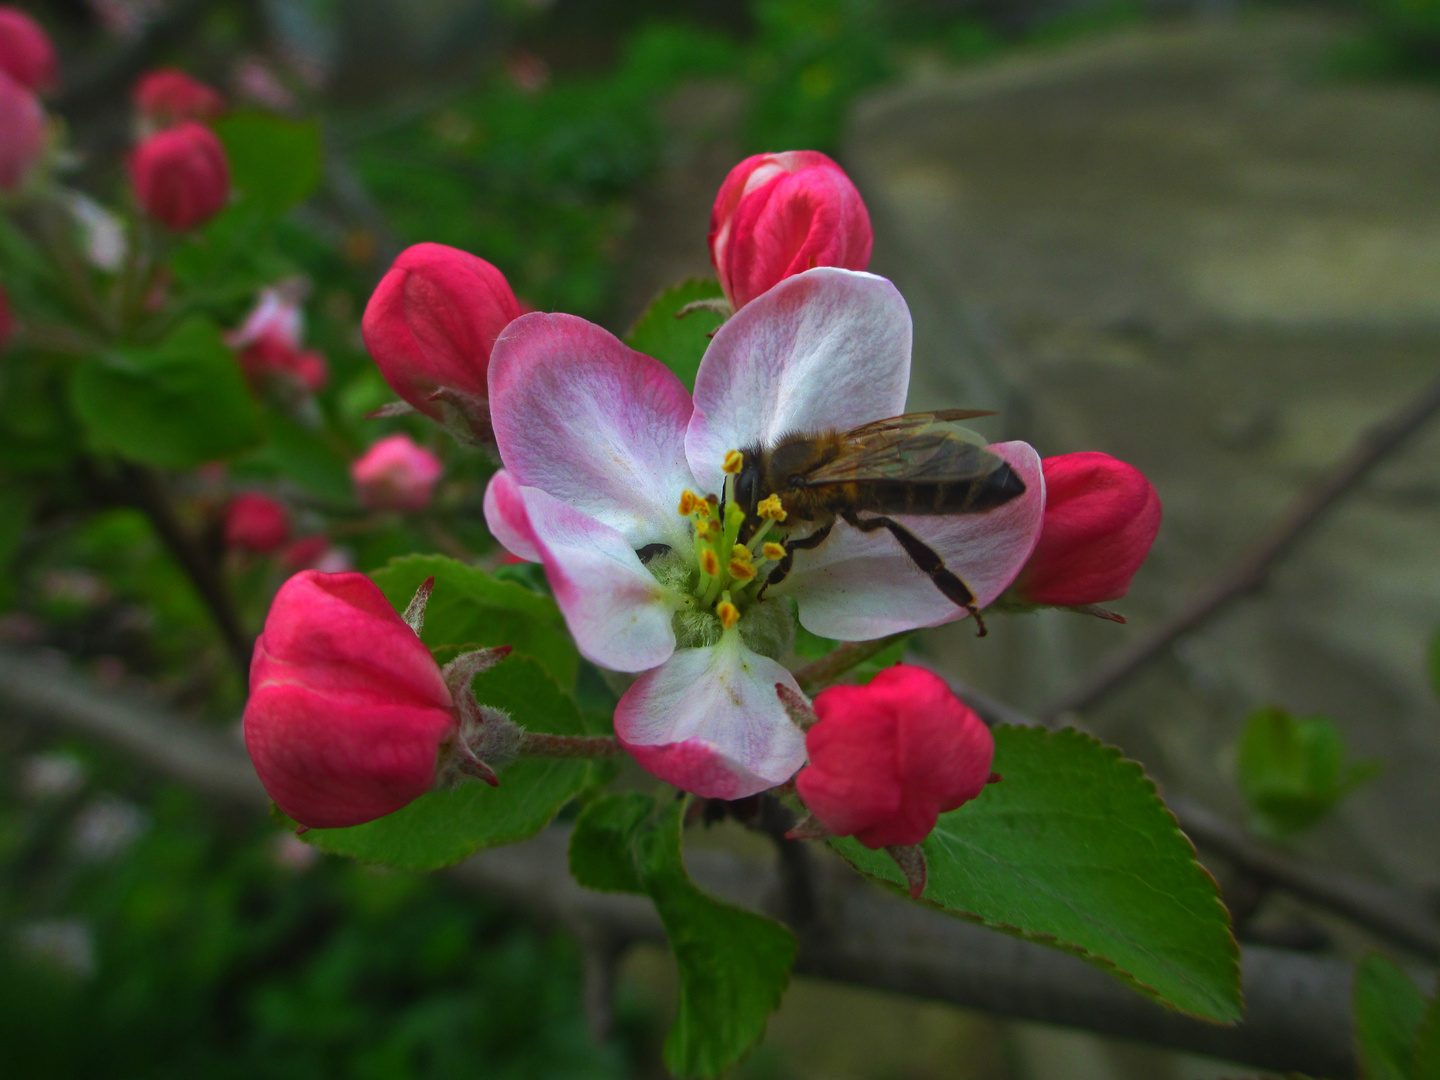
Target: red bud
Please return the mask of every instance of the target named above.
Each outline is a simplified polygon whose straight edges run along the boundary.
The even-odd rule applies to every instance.
[[[0,5],[0,70],[26,89],[37,92],[51,89],[58,83],[59,65],[54,48],[44,29],[30,16],[16,7]]]
[[[435,243],[421,243],[406,250],[395,261],[372,295],[362,319],[362,333],[366,346],[389,385],[412,407],[436,420],[443,420],[442,408],[431,396],[442,387],[483,399],[488,398],[488,363],[495,339],[522,311],[504,275],[488,262],[466,252]]]
[[[257,493],[244,493],[235,497],[227,507],[224,528],[224,538],[227,548],[266,553],[277,549],[288,540],[290,531],[288,514],[284,505],[276,500]]]
[[[136,82],[132,96],[137,111],[147,120],[159,127],[168,127],[186,120],[210,121],[217,118],[225,111],[226,101],[216,90],[177,69],[163,68],[149,71]]]
[[[46,125],[44,111],[35,95],[0,70],[0,191],[10,191],[19,188],[44,152],[46,140]]]
[[[413,511],[424,508],[430,502],[434,487],[444,468],[437,456],[415,443],[407,434],[397,434],[378,441],[350,467],[359,502],[369,509]]]
[[[837,836],[853,835],[868,848],[916,846],[933,830],[939,814],[955,809],[980,793],[990,775],[994,741],[984,722],[952,693],[941,677],[921,668],[899,664],[878,674],[867,686],[834,686],[818,694],[813,705],[819,721],[805,735],[810,764],[797,775],[797,791],[811,813]]]
[[[309,569],[290,578],[277,594],[255,649],[244,726],[246,746],[263,785],[282,810],[308,827],[343,827],[362,823],[397,811],[434,786],[439,751],[458,731],[457,709],[440,670],[429,651],[368,578],[359,573],[324,574]]]
[[[224,207],[229,197],[230,183],[228,163],[221,142],[209,129],[194,121],[185,121],[177,126],[150,136],[139,145],[130,162],[131,179],[139,202],[146,212],[172,230],[184,231],[205,223]]]
[[[1046,458],[1042,463],[1046,489],[1046,501],[1041,535],[1032,555],[1013,586],[1015,594],[1029,603],[1051,606],[1084,606],[1117,599],[1127,593],[1131,580],[1147,556],[1160,525],[1162,509],[1157,493],[1139,469],[1100,452],[1082,452]]]
[[[783,279],[821,265],[864,271],[868,266],[874,239],[868,213],[857,189],[839,166],[824,154],[812,150],[751,156],[732,169],[719,191],[712,212],[709,240],[712,261],[728,300],[736,310]]]

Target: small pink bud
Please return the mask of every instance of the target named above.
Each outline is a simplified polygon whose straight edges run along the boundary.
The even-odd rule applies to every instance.
[[[235,497],[227,507],[224,526],[224,539],[227,548],[263,553],[274,551],[286,542],[290,533],[288,513],[284,505],[276,500],[257,493],[244,493]]]
[[[304,569],[319,568],[320,561],[332,550],[329,538],[322,533],[298,538],[286,546],[280,555],[281,561],[292,572]]]
[[[324,355],[312,350],[301,350],[293,347],[278,337],[264,337],[245,347],[239,354],[239,363],[251,385],[258,388],[273,380],[291,381],[312,392],[320,390],[328,380],[328,368]]]
[[[934,829],[938,816],[978,796],[989,778],[993,754],[992,734],[978,716],[954,695],[940,677],[924,669],[901,664],[884,670],[865,686],[835,686],[821,692],[813,702],[818,721],[805,735],[810,764],[797,775],[797,791],[809,811],[835,835],[852,836],[871,849],[917,845]]]
[[[303,278],[292,278],[260,290],[254,305],[240,326],[226,335],[226,341],[231,347],[239,349],[266,338],[275,338],[294,349],[299,349],[302,343],[305,323],[302,303],[308,286]]]
[[[131,95],[136,109],[144,119],[158,128],[169,127],[186,120],[209,121],[217,118],[225,112],[226,102],[219,92],[176,68],[154,69],[139,78]]]
[[[709,240],[711,259],[727,298],[736,310],[788,277],[822,265],[862,271],[868,267],[874,239],[868,213],[857,189],[839,166],[825,154],[813,150],[754,155],[733,168],[720,188],[712,212]]]
[[[35,95],[0,70],[0,191],[12,191],[20,187],[44,152],[46,143],[46,124],[44,111]]]
[[[370,509],[412,511],[424,508],[430,502],[434,487],[443,470],[442,462],[431,452],[415,443],[407,434],[396,434],[378,441],[363,456],[352,463],[351,472],[360,504]]]
[[[58,82],[59,66],[54,48],[44,29],[31,16],[15,7],[6,5],[0,7],[0,71],[28,90],[41,92],[53,89]]]
[[[367,348],[391,388],[414,408],[436,420],[444,419],[440,405],[430,397],[442,387],[481,399],[488,398],[487,366],[496,337],[523,311],[503,274],[488,262],[464,251],[434,243],[420,243],[401,253],[374,291],[362,319],[362,333]]]
[[[397,614],[374,583],[358,572],[328,575],[309,569],[290,578],[276,595],[255,648],[250,675],[250,695],[243,722],[246,745],[261,782],[280,808],[303,826],[321,828],[352,826],[395,812],[429,790],[436,782],[438,753],[458,732],[458,710],[437,663],[412,629]]]
[[[213,132],[196,121],[186,121],[146,138],[135,151],[130,162],[131,179],[139,202],[146,212],[171,230],[184,231],[203,224],[224,208],[230,193],[229,167],[223,147]]]
[[[1047,491],[1041,534],[1035,549],[1013,587],[1015,595],[1029,603],[1050,606],[1085,606],[1123,597],[1133,577],[1147,556],[1161,523],[1161,503],[1153,487],[1138,469],[1101,452],[1081,452],[1046,458],[1041,462]]]

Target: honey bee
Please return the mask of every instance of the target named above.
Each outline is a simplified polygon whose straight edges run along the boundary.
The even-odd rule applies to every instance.
[[[838,520],[865,533],[887,529],[916,566],[929,577],[943,595],[976,618],[979,635],[986,633],[972,592],[931,547],[889,515],[935,515],[981,514],[1001,506],[1025,492],[1025,484],[1005,460],[986,449],[960,422],[993,413],[962,410],[904,414],[847,430],[785,435],[772,447],[745,448],[735,487],[737,504],[748,513],[742,536],[752,535],[760,523],[757,507],[768,495],[778,496],[789,521],[815,522],[816,527],[805,536],[784,541],[785,554],[771,571],[760,593],[783,580],[792,569],[796,552],[816,548],[828,537]]]

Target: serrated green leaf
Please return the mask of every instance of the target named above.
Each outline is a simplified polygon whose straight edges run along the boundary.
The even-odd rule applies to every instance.
[[[133,460],[163,467],[186,468],[237,454],[260,440],[258,413],[235,360],[215,325],[197,316],[182,323],[158,346],[117,348],[79,367],[71,383],[71,403],[94,448],[118,453]]]
[[[629,792],[602,795],[586,806],[576,819],[569,847],[569,863],[572,876],[584,887],[598,891],[644,894],[645,889],[635,865],[633,842],[637,831],[655,809],[655,798],[641,793]]]
[[[768,1017],[781,1002],[798,946],[794,935],[785,927],[765,917],[714,899],[695,887],[685,869],[680,847],[684,802],[676,800],[661,812],[653,827],[639,831],[634,842],[636,866],[646,891],[654,900],[678,964],[680,980],[677,1016],[663,1048],[666,1065],[676,1077],[717,1078],[762,1038]]]
[[[522,841],[538,833],[585,786],[588,762],[570,759],[525,758],[502,770],[499,787],[469,780],[454,789],[427,794],[396,813],[366,824],[344,829],[311,829],[303,838],[326,851],[406,869],[431,870],[452,864],[482,849]],[[564,734],[581,734],[580,718],[574,704],[535,661],[513,656],[476,677],[472,686],[478,701],[507,711],[515,721],[530,730]]]
[[[725,320],[720,312],[700,308],[677,320],[676,314],[688,304],[702,300],[723,299],[724,293],[717,281],[706,279],[690,279],[663,291],[654,299],[626,335],[625,341],[631,348],[661,361],[677,375],[689,390],[693,390],[696,373],[713,333]]]
[[[299,121],[259,112],[238,112],[230,115],[215,123],[215,130],[224,145],[230,166],[232,185],[242,200],[252,201],[270,214],[278,216],[311,196],[319,185],[322,172],[322,149],[318,121]]]
[[[1364,1080],[1410,1080],[1410,1067],[1414,1052],[1417,1034],[1426,1010],[1424,997],[1407,975],[1395,965],[1378,954],[1371,954],[1357,966],[1353,993],[1356,1041]]]
[[[1003,777],[970,803],[942,816],[924,845],[930,876],[923,900],[951,914],[1078,955],[1101,966],[1147,996],[1185,1013],[1224,1023],[1238,1021],[1242,1010],[1237,947],[1214,883],[1139,765],[1080,732],[999,726],[995,730],[995,768]],[[889,856],[848,839],[832,842],[841,855],[866,874],[903,890],[903,877]]]
[[[443,664],[465,648],[510,645],[517,653],[532,657],[568,692],[575,686],[580,658],[555,602],[518,584],[495,579],[483,570],[440,555],[414,555],[394,559],[370,575],[394,607],[402,611],[426,578],[435,577],[435,587],[428,604],[421,638]]]
[[[1410,1080],[1440,1080],[1440,987],[1429,1002],[1417,1030],[1411,1064]]]

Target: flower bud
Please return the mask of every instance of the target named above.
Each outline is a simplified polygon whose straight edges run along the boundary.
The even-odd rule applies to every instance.
[[[145,211],[168,228],[177,231],[184,231],[203,224],[223,209],[229,197],[230,187],[229,167],[223,147],[212,131],[195,121],[185,121],[177,126],[150,136],[139,145],[130,161],[131,178],[138,200]]]
[[[290,532],[288,514],[284,505],[273,499],[257,493],[244,493],[235,497],[227,507],[224,525],[224,540],[227,548],[267,553],[278,548],[288,540]]]
[[[503,273],[486,261],[461,250],[434,243],[420,243],[401,253],[374,291],[362,319],[362,332],[365,344],[387,382],[404,401],[433,419],[444,420],[441,405],[430,397],[442,388],[483,400],[488,397],[488,365],[494,342],[504,328],[523,312]]]
[[[709,240],[711,259],[727,298],[736,310],[787,277],[824,265],[862,271],[868,267],[874,239],[868,213],[857,189],[837,164],[824,154],[811,150],[751,156],[733,168],[720,188],[712,212]]]
[[[261,289],[252,308],[240,326],[226,335],[226,341],[233,348],[242,348],[265,338],[276,338],[297,350],[302,344],[305,324],[303,302],[308,285],[303,278],[291,278]]]
[[[328,380],[328,367],[324,356],[320,352],[295,348],[277,336],[265,336],[243,348],[239,354],[239,362],[249,382],[257,388],[272,380],[287,380],[313,392],[320,390]]]
[[[953,810],[978,795],[989,779],[993,753],[993,736],[979,717],[953,694],[941,678],[925,669],[901,664],[884,670],[865,686],[836,686],[819,693],[813,704],[818,720],[806,734],[809,763],[797,776],[797,791],[812,815],[837,836],[852,836],[871,849],[917,845],[932,831],[940,813]]]
[[[33,167],[44,153],[46,142],[46,124],[44,111],[35,95],[0,70],[0,191],[12,191],[21,187]]]
[[[1161,522],[1161,503],[1153,487],[1138,469],[1100,452],[1082,452],[1047,458],[1042,461],[1046,495],[1042,531],[1033,553],[1011,589],[1025,603],[1049,606],[1084,606],[1121,598],[1149,551]]]
[[[217,91],[177,69],[163,68],[150,71],[138,80],[132,93],[132,100],[144,123],[153,129],[164,129],[186,120],[209,121],[218,118],[225,110],[225,100]]]
[[[0,70],[24,88],[36,92],[42,92],[53,88],[58,82],[59,66],[53,46],[44,29],[30,16],[16,7],[0,5]]]
[[[263,785],[284,813],[309,827],[344,827],[366,822],[400,809],[434,786],[440,749],[456,737],[459,711],[440,669],[413,629],[395,612],[377,586],[361,573],[324,574],[307,569],[288,580],[276,596],[255,649],[250,675],[250,695],[243,722],[246,746]]]
[[[351,465],[351,472],[359,502],[368,509],[412,511],[424,508],[430,502],[434,487],[444,468],[436,455],[415,443],[407,434],[396,434],[380,440]]]

